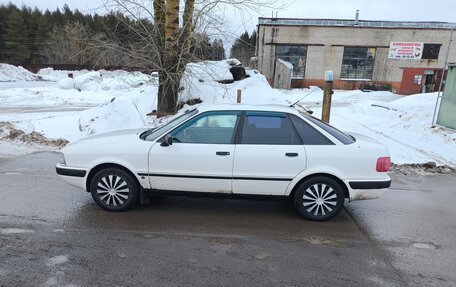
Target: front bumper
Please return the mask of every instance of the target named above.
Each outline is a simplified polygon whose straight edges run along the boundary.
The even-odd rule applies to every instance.
[[[70,168],[65,168],[60,166],[56,166],[56,173],[63,176],[83,177],[85,177],[86,173],[86,171],[85,170]]]
[[[62,179],[62,180],[71,185],[80,188],[86,191],[86,187],[85,183],[86,183],[87,172],[85,169],[73,168],[64,166],[60,164],[56,164],[56,172]]]

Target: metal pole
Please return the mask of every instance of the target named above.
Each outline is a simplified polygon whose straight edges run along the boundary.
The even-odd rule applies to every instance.
[[[432,120],[432,125],[436,124],[436,116],[438,107],[442,96],[441,93],[443,83],[446,69],[447,69],[448,64],[448,60],[452,42],[452,37],[454,29],[454,25],[451,29],[449,42],[448,45],[448,49],[446,54],[445,61],[439,86],[438,96],[437,97]]]

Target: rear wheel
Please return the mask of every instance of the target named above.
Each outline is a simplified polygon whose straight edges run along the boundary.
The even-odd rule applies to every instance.
[[[139,196],[139,187],[137,183],[130,174],[121,169],[115,168],[108,168],[98,171],[92,178],[90,185],[90,191],[93,198],[99,206],[109,211],[123,211],[128,209],[137,203]]]
[[[338,182],[328,177],[319,176],[311,178],[300,184],[295,193],[293,199],[296,210],[306,219],[318,221],[325,221],[337,215],[344,203],[344,194],[343,189]]]

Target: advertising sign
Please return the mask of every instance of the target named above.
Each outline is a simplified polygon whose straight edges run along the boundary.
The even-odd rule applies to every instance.
[[[423,43],[421,42],[390,42],[389,54],[389,58],[394,59],[420,59],[422,58],[423,50]]]

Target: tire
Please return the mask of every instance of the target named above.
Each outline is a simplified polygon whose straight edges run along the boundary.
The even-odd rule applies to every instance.
[[[118,168],[107,168],[99,171],[94,175],[90,183],[90,193],[97,204],[104,209],[110,211],[123,211],[127,210],[136,204],[139,199],[139,186],[137,182],[130,174],[123,170]]]
[[[330,219],[337,215],[343,206],[345,198],[343,189],[337,181],[328,177],[320,176],[315,176],[301,183],[294,194],[293,200],[295,208],[305,219],[316,221],[325,221]]]

